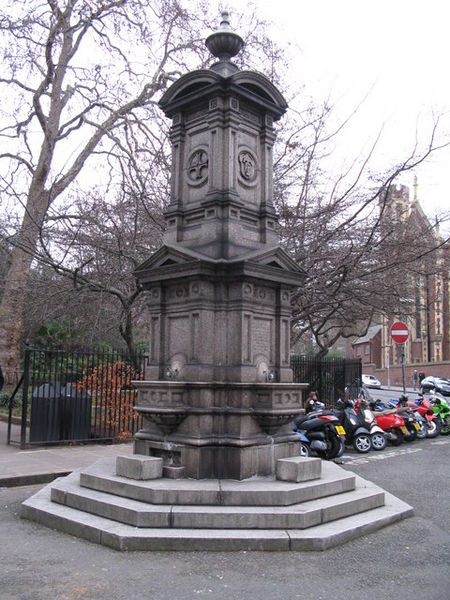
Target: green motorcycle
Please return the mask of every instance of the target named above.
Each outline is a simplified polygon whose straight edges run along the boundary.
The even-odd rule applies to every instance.
[[[433,413],[436,418],[437,422],[440,423],[441,427],[440,431],[441,435],[450,435],[450,409],[447,402],[440,394],[436,394],[430,399],[434,406]]]

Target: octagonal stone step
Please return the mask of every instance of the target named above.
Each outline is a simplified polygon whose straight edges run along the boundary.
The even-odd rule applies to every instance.
[[[355,490],[330,497],[287,506],[266,507],[234,506],[155,505],[80,487],[78,481],[78,473],[60,480],[51,487],[51,501],[137,527],[170,528],[239,529],[303,529],[382,506],[384,502],[384,491],[370,484],[362,486]]]
[[[350,491],[355,489],[355,475],[344,470],[334,463],[323,461],[321,479],[303,482],[280,481],[263,477],[255,477],[244,481],[230,480],[158,479],[146,481],[133,480],[115,475],[115,458],[108,458],[98,461],[80,473],[80,485],[87,488],[152,504],[185,505],[254,506],[286,506]]]
[[[352,539],[369,533],[412,515],[413,508],[385,491],[385,505],[357,515],[350,516],[302,530],[288,529],[191,529],[169,528],[140,528],[130,525],[118,523],[109,519],[52,502],[50,497],[52,484],[49,484],[22,504],[22,516],[57,530],[119,550],[178,551],[240,551],[245,550],[278,551],[326,550]],[[364,480],[356,476],[359,487]]]

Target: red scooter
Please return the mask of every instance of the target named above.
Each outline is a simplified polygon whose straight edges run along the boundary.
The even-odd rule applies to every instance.
[[[406,426],[403,417],[397,413],[396,409],[391,409],[381,410],[377,409],[377,402],[372,402],[370,406],[375,416],[378,426],[386,432],[389,442],[395,446],[400,445],[404,440],[405,436],[409,435],[409,432]]]

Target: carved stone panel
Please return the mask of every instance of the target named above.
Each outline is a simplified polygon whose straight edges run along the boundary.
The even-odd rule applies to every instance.
[[[151,317],[150,322],[150,358],[149,356],[150,362],[154,364],[159,362],[160,356],[160,316],[155,317]]]
[[[239,171],[238,171],[240,179],[247,185],[251,185],[255,183],[258,174],[257,169],[257,162],[256,158],[253,153],[247,150],[243,150],[238,154],[239,167]]]
[[[252,348],[251,339],[252,333],[251,328],[251,324],[252,314],[244,314],[243,317],[242,330],[243,328],[242,339],[242,359],[243,363],[251,363],[252,356],[251,355]]]
[[[190,353],[191,344],[190,335],[190,316],[186,314],[184,315],[175,315],[167,317],[167,327],[168,331],[167,340],[167,356],[171,357],[177,354],[181,354],[187,357]]]
[[[208,176],[209,168],[209,159],[207,151],[202,147],[191,152],[187,162],[187,177],[189,185],[200,185],[205,182]]]
[[[195,128],[188,133],[184,152],[184,160],[183,195],[187,206],[191,206],[203,199],[207,191],[210,179],[212,165],[211,162],[211,152],[208,140],[208,134],[206,130]]]
[[[281,346],[281,361],[283,366],[290,366],[290,323],[289,319],[281,319],[281,341],[280,339]]]
[[[238,194],[242,200],[252,206],[260,205],[261,173],[260,142],[258,134],[249,130],[240,130],[238,136],[235,157],[235,164]]]
[[[253,342],[253,356],[260,354],[266,356],[271,363],[273,360],[273,318],[253,317],[253,334],[252,338]]]
[[[156,307],[154,306],[159,306],[161,297],[160,287],[155,287],[147,291],[146,297],[147,305],[151,308]]]

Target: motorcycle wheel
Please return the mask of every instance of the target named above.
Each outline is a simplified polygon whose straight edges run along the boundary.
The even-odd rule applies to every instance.
[[[339,437],[339,449],[336,457],[334,458],[337,458],[343,455],[345,450],[345,444],[342,438]]]
[[[306,444],[302,443],[300,444],[300,448],[299,455],[302,457],[309,457],[310,455],[310,450],[309,448]]]
[[[331,435],[327,442],[327,450],[315,450],[318,456],[323,459],[330,460],[335,458],[339,456],[343,453],[344,444],[340,437],[336,435]]]
[[[372,446],[372,442],[370,434],[361,433],[354,437],[353,444],[354,449],[358,452],[363,454],[367,453],[371,450]]]
[[[403,442],[404,437],[402,432],[397,428],[391,430],[390,431],[391,437],[390,435],[389,441],[391,445],[396,446],[401,445]]]
[[[442,422],[441,435],[449,435],[450,433],[450,424],[447,419],[444,419],[444,420],[443,424]]]
[[[420,431],[419,429],[416,433],[417,435],[417,439],[425,439],[427,436],[427,429],[426,425],[421,422],[421,424]]]
[[[436,419],[434,419],[430,421],[427,421],[427,437],[430,438],[434,438],[438,436],[440,434],[442,426],[440,421]]]
[[[372,446],[373,450],[377,451],[381,451],[385,449],[387,444],[387,439],[386,435],[378,432],[373,434],[372,434],[371,438],[372,442]]]
[[[404,441],[409,443],[415,441],[417,437],[417,431],[414,429],[408,429],[408,434],[404,435]]]

